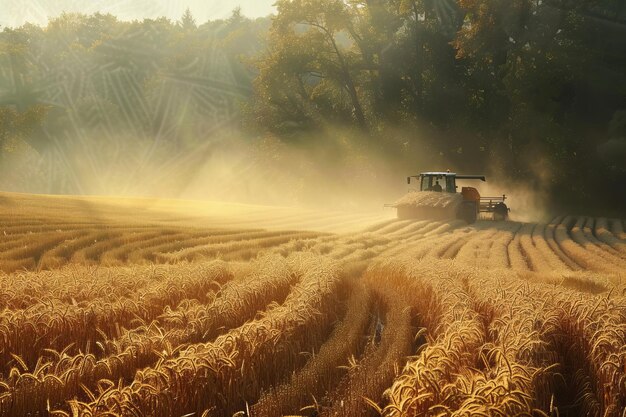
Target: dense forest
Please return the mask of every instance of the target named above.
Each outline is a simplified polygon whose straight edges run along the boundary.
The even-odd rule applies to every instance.
[[[626,212],[626,59],[626,4],[619,0],[278,0],[276,16],[249,20],[236,8],[229,19],[198,23],[188,10],[177,22],[164,18],[127,22],[110,15],[63,14],[44,27],[27,24],[18,28],[2,28],[0,41],[0,185],[5,189],[59,193],[154,193],[198,175],[208,163],[227,166],[231,160],[222,157],[235,150],[240,156],[229,171],[230,176],[210,174],[230,186],[259,174],[288,187],[283,194],[305,203],[306,188],[311,182],[334,181],[338,189],[402,179],[423,170],[451,168],[470,173],[485,173],[507,184],[524,184],[546,196],[553,209],[571,205],[587,211]],[[281,179],[277,166],[287,166],[292,180]],[[250,162],[261,170],[249,170]]]

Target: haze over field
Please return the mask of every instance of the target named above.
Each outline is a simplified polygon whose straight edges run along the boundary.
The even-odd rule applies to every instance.
[[[617,0],[284,0],[260,1],[0,0],[0,237],[0,416],[77,417],[380,417],[467,416],[626,417],[626,94],[626,2]]]
[[[87,14],[100,13],[110,13],[123,20],[131,20],[149,18],[156,18],[164,16],[176,21],[188,7],[200,22],[228,17],[234,8],[239,7],[244,15],[253,18],[269,15],[275,11],[274,0],[132,0],[91,0],[87,1],[75,0],[0,0],[0,27],[13,27],[20,26],[28,22],[44,26],[48,23],[48,19],[57,17],[63,12],[74,12]]]
[[[626,196],[616,192],[626,180],[626,57],[626,18],[622,3],[605,0],[581,5],[553,0],[543,2],[521,1],[511,8],[498,1],[347,2],[338,0],[301,0],[270,2],[132,1],[30,1],[0,0],[0,24],[14,26],[30,21],[43,25],[5,28],[0,33],[0,190],[21,192],[196,198],[266,204],[319,206],[325,209],[379,208],[405,193],[404,177],[424,171],[449,169],[464,174],[487,174],[488,182],[482,194],[509,195],[517,219],[540,219],[544,213],[618,213],[626,211]]]

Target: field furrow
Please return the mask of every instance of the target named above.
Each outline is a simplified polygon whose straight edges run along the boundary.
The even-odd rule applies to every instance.
[[[347,311],[340,324],[336,326],[331,335],[316,354],[311,357],[303,367],[291,377],[289,381],[271,389],[263,394],[257,403],[251,407],[251,416],[258,417],[270,417],[280,415],[296,415],[303,409],[320,411],[320,405],[315,403],[316,399],[322,399],[326,393],[334,390],[338,381],[344,376],[351,360],[361,354],[367,342],[366,331],[371,318],[372,295],[368,287],[356,281],[350,289],[352,293],[347,302]]]
[[[587,242],[581,235],[582,233],[576,225],[576,219],[571,217],[565,217],[561,223],[556,227],[555,234],[556,241],[562,250],[577,263],[588,270],[604,272],[612,272],[616,270],[616,266],[609,260],[605,259],[603,255],[599,254],[594,245]],[[570,237],[570,229],[575,229]]]
[[[456,398],[452,395],[456,378],[478,363],[478,351],[485,341],[485,325],[473,307],[472,301],[463,287],[463,274],[447,273],[443,267],[455,264],[448,261],[414,263],[409,259],[404,259],[402,263],[394,267],[415,281],[416,287],[422,291],[423,296],[418,298],[417,311],[420,318],[420,323],[425,329],[422,334],[427,344],[409,359],[401,373],[394,381],[386,394],[387,403],[383,410],[383,415],[388,417],[425,415],[436,410],[454,410]]]
[[[12,195],[0,199],[0,416],[81,417],[184,417],[373,416],[397,417],[440,416],[551,416],[623,417],[626,406],[626,236],[623,219],[560,216],[547,223],[481,220],[469,225],[460,220],[400,220],[376,213],[346,213],[199,201]]]
[[[404,364],[404,358],[412,353],[415,331],[413,324],[413,301],[401,290],[406,284],[405,276],[381,275],[372,271],[364,278],[372,291],[374,297],[379,303],[372,341],[366,349],[362,357],[348,369],[347,374],[342,378],[337,386],[322,402],[319,416],[359,416],[376,415],[375,410],[368,400],[375,404],[396,376],[394,371]],[[329,406],[325,407],[326,402]]]
[[[620,253],[622,257],[626,256],[626,242],[617,238],[610,232],[609,227],[608,220],[605,218],[597,218],[595,224],[594,233],[597,238],[604,243],[612,247],[616,251]]]

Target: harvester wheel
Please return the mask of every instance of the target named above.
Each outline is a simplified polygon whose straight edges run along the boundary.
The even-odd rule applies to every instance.
[[[506,220],[508,217],[508,209],[505,203],[499,203],[497,204],[496,204],[493,210],[493,218],[494,220],[499,221]]]
[[[469,224],[471,224],[475,222],[477,218],[477,214],[476,203],[472,202],[465,202],[460,205],[457,217],[465,221]]]

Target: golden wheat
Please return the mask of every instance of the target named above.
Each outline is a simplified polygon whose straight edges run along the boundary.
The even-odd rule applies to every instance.
[[[0,416],[144,416],[197,415],[202,417],[304,415],[362,416],[575,415],[622,417],[626,406],[626,236],[622,220],[565,216],[546,224],[479,221],[470,226],[458,221],[398,221],[367,214],[319,213],[294,209],[212,203],[7,195],[12,204],[0,204],[0,274]]]

